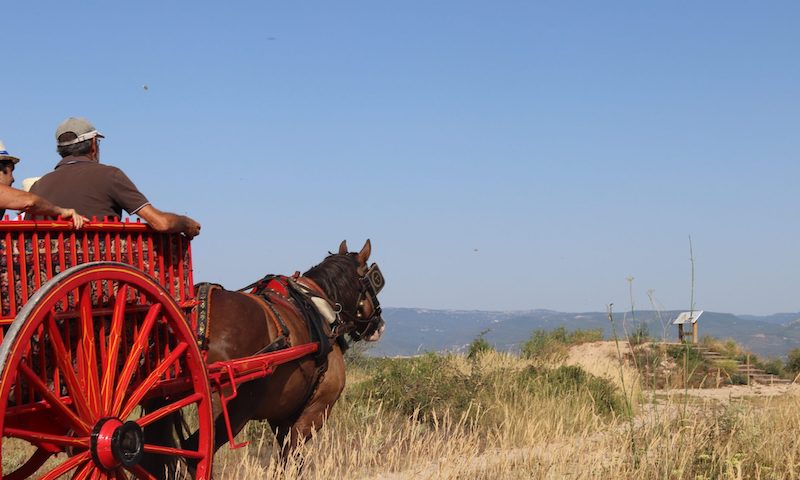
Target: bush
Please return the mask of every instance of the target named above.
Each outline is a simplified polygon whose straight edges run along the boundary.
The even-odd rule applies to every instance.
[[[529,359],[537,359],[543,361],[558,361],[563,359],[566,355],[566,350],[565,346],[566,340],[566,333],[564,327],[549,332],[539,329],[535,330],[529,339],[522,345],[520,354],[522,358]]]
[[[485,330],[474,340],[469,344],[467,357],[470,359],[475,359],[479,354],[490,351],[494,351],[494,349],[484,337],[488,330]]]
[[[726,376],[731,377],[739,372],[739,363],[734,360],[724,359],[726,360],[718,360],[714,362],[714,366],[720,369]]]
[[[763,363],[763,370],[767,373],[778,376],[782,377],[786,375],[786,371],[784,369],[784,365],[782,361],[778,359],[771,359]]]
[[[747,385],[748,383],[748,376],[744,374],[740,373],[736,373],[730,376],[730,380],[732,385]]]
[[[800,373],[800,348],[796,348],[788,352],[785,367],[786,370],[791,373],[794,374]]]
[[[650,340],[650,336],[648,324],[645,322],[641,322],[634,330],[629,338],[629,343],[634,346],[639,345],[646,342]]]
[[[567,332],[566,328],[562,326],[550,331],[538,329],[533,332],[528,340],[521,346],[520,357],[528,359],[535,359],[547,362],[552,361],[561,361],[566,357],[568,345],[573,345],[595,341],[602,340],[603,338],[602,330],[576,330],[571,332]]]
[[[422,419],[428,419],[433,412],[439,413],[449,410],[457,415],[468,408],[480,386],[479,377],[462,373],[454,364],[450,356],[440,356],[429,352],[424,356],[394,360],[384,363],[371,379],[360,384],[362,394],[380,400],[388,407],[398,410],[405,415],[411,416],[418,410]]]
[[[530,391],[546,396],[563,397],[571,397],[575,395],[588,395],[592,402],[596,413],[604,414],[613,413],[620,414],[624,412],[624,401],[612,383],[605,379],[595,376],[576,366],[564,366],[554,369],[546,369],[530,366],[520,374],[520,383]]]
[[[567,340],[567,344],[574,345],[604,340],[602,329],[578,329],[569,333]]]

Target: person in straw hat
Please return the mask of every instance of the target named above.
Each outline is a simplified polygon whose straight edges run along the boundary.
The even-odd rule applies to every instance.
[[[198,222],[187,216],[160,211],[153,206],[121,169],[113,166],[100,163],[99,139],[105,138],[86,118],[69,117],[56,128],[57,151],[62,158],[53,171],[45,175],[33,184],[31,191],[54,202],[72,207],[91,217],[95,217],[99,220],[117,218],[121,218],[123,210],[132,215],[137,215],[149,223],[154,230],[167,233],[181,233],[190,238],[199,234],[201,226]]]
[[[57,206],[37,195],[10,187],[14,181],[13,172],[16,165],[20,161],[18,157],[12,156],[5,147],[4,143],[0,140],[0,220],[5,216],[5,209],[11,209],[40,216],[60,216],[65,219],[72,219],[75,228],[80,229],[88,219],[78,214],[74,209]]]

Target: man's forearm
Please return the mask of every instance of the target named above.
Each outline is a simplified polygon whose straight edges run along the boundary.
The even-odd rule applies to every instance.
[[[31,214],[47,216],[56,216],[64,214],[64,210],[45,199],[37,195],[24,191],[6,187],[2,192],[3,203],[5,208],[16,210]]]
[[[37,215],[54,216],[63,215],[64,210],[45,199],[36,195],[25,193],[30,196],[29,205],[26,207],[21,209],[21,211]]]

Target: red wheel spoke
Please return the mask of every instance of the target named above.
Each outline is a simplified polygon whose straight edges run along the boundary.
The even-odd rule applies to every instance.
[[[3,431],[4,436],[12,437],[26,440],[34,444],[47,443],[64,447],[76,447],[89,448],[90,439],[87,437],[72,437],[60,435],[56,435],[6,427]]]
[[[145,452],[149,453],[173,456],[180,456],[186,458],[191,458],[196,459],[203,458],[203,454],[196,451],[180,449],[177,448],[161,446],[157,445],[145,444],[144,449]]]
[[[88,434],[90,430],[89,426],[71,410],[65,405],[64,405],[59,397],[55,395],[29,367],[23,363],[19,363],[19,370],[28,380],[31,386],[38,390],[44,398],[54,410],[58,414],[69,423],[72,428],[82,434]]]
[[[106,362],[104,368],[101,395],[104,415],[110,415],[113,396],[113,386],[115,378],[119,348],[123,326],[128,289],[128,285],[122,285],[118,290],[112,318],[112,322],[109,331],[109,335]]]
[[[81,348],[83,355],[83,367],[85,371],[85,387],[89,405],[92,413],[95,417],[100,417],[100,388],[96,349],[96,342],[93,325],[94,325],[92,303],[92,282],[89,282],[81,288],[79,304],[81,327]]]
[[[140,479],[151,480],[156,480],[156,477],[149,473],[142,467],[139,465],[134,466],[129,469],[136,477]]]
[[[72,477],[72,480],[89,480],[90,476],[95,468],[94,467],[93,462],[86,462],[82,467],[78,468]]]
[[[140,385],[138,385],[127,402],[118,417],[124,419],[128,417],[134,409],[160,378],[180,357],[184,353],[188,346],[186,342],[180,342],[165,360],[145,378]]]
[[[117,389],[111,409],[111,412],[116,412],[120,410],[129,383],[134,373],[139,361],[139,357],[144,349],[147,345],[150,332],[161,311],[161,304],[154,304],[149,310],[136,339],[129,353],[125,364],[120,374],[117,384]]]
[[[204,397],[199,393],[195,393],[195,394],[188,396],[183,399],[160,408],[136,420],[140,427],[144,428],[146,426],[186,406],[199,401]]]
[[[101,480],[106,479],[109,477],[99,468],[94,467],[94,471],[91,476],[91,480]]]
[[[86,451],[70,458],[43,476],[40,480],[54,480],[76,467],[77,467],[91,460],[90,451]]]
[[[77,409],[79,414],[84,418],[91,418],[91,414],[85,397],[83,391],[80,387],[72,365],[71,357],[65,347],[59,330],[52,312],[48,316],[48,335],[58,366],[71,398]]]

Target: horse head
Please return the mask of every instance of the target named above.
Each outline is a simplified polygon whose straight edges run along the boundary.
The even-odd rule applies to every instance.
[[[331,254],[320,263],[302,274],[318,284],[333,303],[341,323],[340,331],[348,333],[353,340],[377,341],[383,333],[384,323],[381,314],[382,313],[377,296],[385,284],[384,278],[376,263],[368,264],[371,251],[371,244],[368,238],[360,252],[349,252],[345,241],[341,242],[338,253]]]

